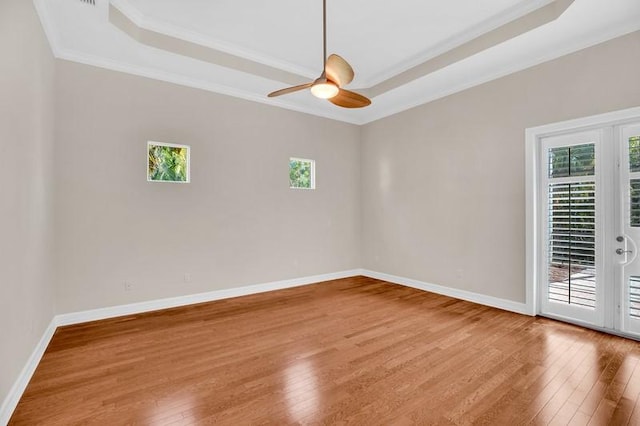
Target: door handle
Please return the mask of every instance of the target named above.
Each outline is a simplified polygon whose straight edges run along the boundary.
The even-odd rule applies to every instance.
[[[616,254],[621,255],[628,253],[632,253],[632,250],[624,250],[621,248],[619,248],[615,250]]]

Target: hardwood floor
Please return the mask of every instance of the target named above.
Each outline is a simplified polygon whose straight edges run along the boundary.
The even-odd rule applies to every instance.
[[[363,277],[356,277],[286,290],[66,327],[58,329],[12,418],[11,425],[101,425],[282,424],[443,425],[488,424],[492,425],[555,424],[640,424],[640,343],[545,319],[523,316]]]

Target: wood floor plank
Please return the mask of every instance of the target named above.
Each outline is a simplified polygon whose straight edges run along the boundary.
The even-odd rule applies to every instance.
[[[611,423],[624,425],[628,423],[632,415],[636,400],[640,394],[640,363],[637,357],[630,357],[636,361],[634,369],[613,414],[612,413]]]
[[[542,318],[528,317],[364,277],[357,277],[284,290],[58,328],[11,419],[10,425],[229,425],[256,424],[409,425],[640,424],[640,343]]]

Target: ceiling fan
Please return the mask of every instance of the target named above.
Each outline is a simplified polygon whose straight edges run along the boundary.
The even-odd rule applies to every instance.
[[[309,88],[312,94],[318,98],[325,99],[338,106],[346,108],[358,108],[365,107],[371,104],[370,99],[357,93],[342,88],[353,80],[355,74],[348,62],[338,55],[334,54],[327,57],[326,49],[326,0],[323,0],[323,57],[324,69],[321,75],[316,80],[312,82],[275,91],[269,94],[268,97],[276,97]]]

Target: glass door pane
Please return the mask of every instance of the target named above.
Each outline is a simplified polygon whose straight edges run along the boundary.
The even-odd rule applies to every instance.
[[[543,165],[541,186],[545,192],[541,201],[546,219],[543,228],[545,254],[543,258],[545,274],[541,277],[541,306],[543,314],[601,326],[603,320],[602,291],[599,285],[599,263],[600,259],[599,240],[599,169],[598,158],[601,136],[600,132],[580,132],[574,134],[544,138],[542,144]]]
[[[549,280],[548,295],[549,299],[559,303],[573,304],[591,309],[595,309],[596,287],[595,212],[595,181],[584,181],[575,183],[550,183],[549,188],[549,255],[548,264]]]

